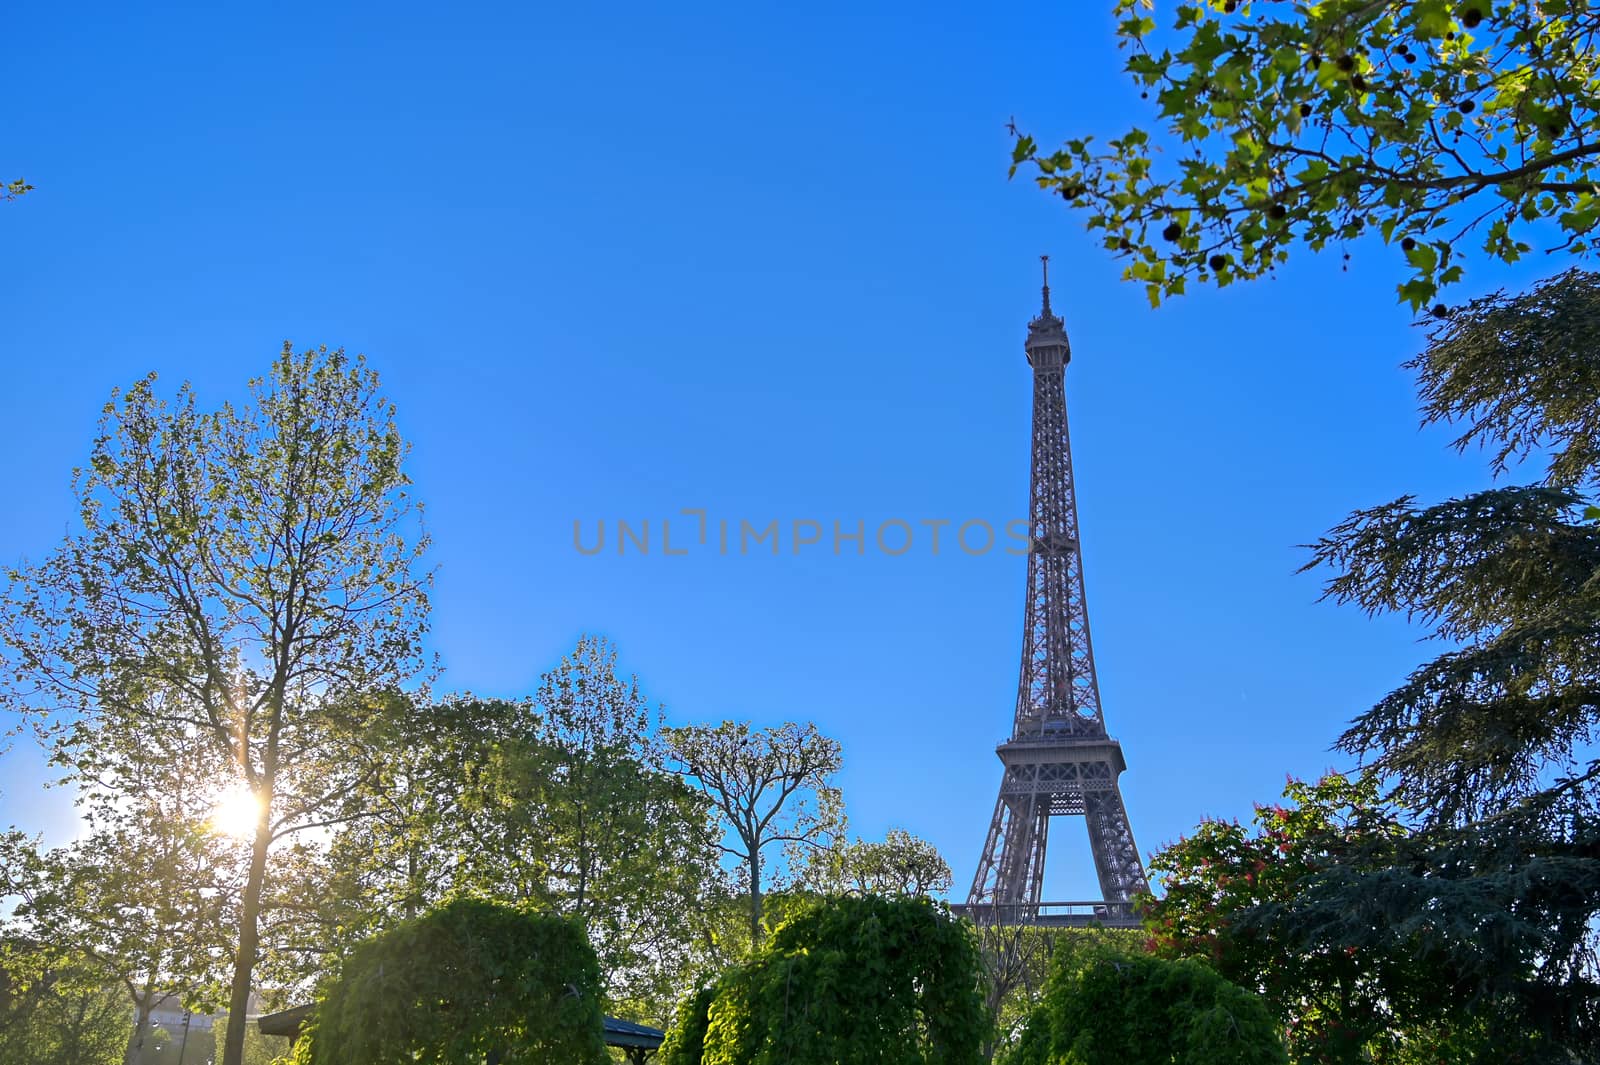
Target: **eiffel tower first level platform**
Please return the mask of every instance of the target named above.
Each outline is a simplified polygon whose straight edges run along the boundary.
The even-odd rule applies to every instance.
[[[1117,781],[1126,766],[1121,745],[1106,733],[1090,638],[1063,381],[1071,352],[1062,320],[1051,313],[1047,272],[1041,314],[1030,323],[1025,349],[1033,374],[1033,427],[1030,484],[1030,536],[1021,669],[1012,735],[996,749],[1004,768],[995,810],[967,902],[954,908],[977,921],[1007,924],[1137,926],[1132,901],[1149,890]],[[1055,903],[1044,898],[1045,860],[1052,818],[1064,816],[1084,817],[1102,898]]]

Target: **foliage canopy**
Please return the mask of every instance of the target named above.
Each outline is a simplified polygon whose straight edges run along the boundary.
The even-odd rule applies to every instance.
[[[58,945],[6,936],[0,939],[0,1065],[121,1065],[130,1051],[128,991],[109,983],[99,965]]]
[[[902,829],[891,828],[883,841],[858,840],[848,844],[840,840],[836,846],[813,853],[802,880],[806,887],[827,894],[867,894],[941,897],[949,891],[952,881],[951,870],[936,848],[930,843]]]
[[[1145,283],[1152,303],[1183,292],[1189,280],[1226,283],[1268,275],[1300,243],[1316,251],[1375,231],[1402,256],[1410,277],[1398,287],[1401,299],[1420,309],[1462,275],[1462,250],[1471,235],[1489,258],[1512,263],[1532,248],[1536,223],[1549,222],[1551,247],[1587,254],[1600,218],[1600,14],[1585,0],[1193,0],[1173,6],[1170,28],[1158,31],[1151,0],[1116,0],[1119,45],[1129,53],[1126,68],[1178,150],[1167,160],[1149,131],[1134,128],[1102,146],[1083,136],[1046,155],[1032,136],[1018,135],[1012,167],[1034,163],[1038,183],[1089,214],[1088,227],[1103,231],[1105,247],[1129,261],[1124,277]]]
[[[1360,878],[1392,868],[1406,852],[1407,828],[1380,798],[1376,780],[1329,775],[1314,783],[1290,781],[1281,804],[1257,807],[1254,833],[1235,822],[1210,821],[1155,856],[1150,867],[1161,878],[1165,893],[1141,909],[1153,950],[1160,956],[1204,959],[1227,979],[1257,992],[1284,1027],[1290,1059],[1307,1064],[1465,1060],[1482,1045],[1471,983],[1439,950],[1439,937],[1401,922],[1391,925],[1374,915],[1378,928],[1360,929],[1356,920],[1308,921],[1301,916],[1307,897],[1335,878]],[[1438,921],[1455,919],[1439,912]]]
[[[1420,508],[1410,496],[1353,514],[1316,543],[1309,567],[1330,567],[1327,596],[1372,612],[1399,612],[1431,628],[1433,636],[1452,645],[1351,725],[1338,744],[1398,780],[1400,798],[1432,824],[1470,823],[1544,790],[1551,772],[1564,773],[1600,718],[1600,645],[1592,636],[1600,627],[1600,542],[1584,493],[1600,484],[1600,276],[1570,271],[1527,294],[1476,299],[1432,333],[1427,350],[1410,364],[1421,379],[1426,420],[1466,426],[1456,445],[1491,448],[1497,473],[1524,457],[1548,458],[1541,484],[1492,488]],[[1586,774],[1561,790],[1586,795],[1591,789]]]
[[[986,1010],[992,1026],[990,1057],[994,1048],[1006,1048],[1028,1038],[1028,1024],[1041,1001],[1053,971],[1061,965],[1073,965],[1072,958],[1108,951],[1139,953],[1147,937],[1137,928],[1071,927],[1055,928],[1004,923],[987,914],[974,921],[985,978],[983,982]]]

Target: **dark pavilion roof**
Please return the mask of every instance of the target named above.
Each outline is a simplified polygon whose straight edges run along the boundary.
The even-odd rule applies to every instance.
[[[296,1039],[304,1022],[309,1016],[313,1008],[312,1004],[305,1004],[281,1011],[260,1016],[257,1020],[258,1028],[263,1035],[280,1036]]]
[[[608,1046],[628,1048],[637,1047],[654,1050],[660,1047],[665,1033],[659,1029],[608,1016],[604,1018],[605,1041]]]

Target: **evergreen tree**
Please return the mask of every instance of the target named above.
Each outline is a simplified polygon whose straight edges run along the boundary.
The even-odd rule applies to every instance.
[[[1600,763],[1589,750],[1600,715],[1600,518],[1590,499],[1600,485],[1600,276],[1571,270],[1525,294],[1476,299],[1433,330],[1426,350],[1410,364],[1420,379],[1425,421],[1459,425],[1458,448],[1485,447],[1496,475],[1532,466],[1541,472],[1533,484],[1497,486],[1428,506],[1407,497],[1353,514],[1314,546],[1313,565],[1332,569],[1326,595],[1374,613],[1395,611],[1427,626],[1446,648],[1351,724],[1338,744],[1395,784],[1395,799],[1416,813],[1419,830],[1378,870],[1343,862],[1316,878],[1297,899],[1260,910],[1255,919],[1322,933],[1382,954],[1402,944],[1458,979],[1500,1061],[1564,1060],[1600,1054],[1600,987],[1595,966],[1596,918],[1600,916]]]

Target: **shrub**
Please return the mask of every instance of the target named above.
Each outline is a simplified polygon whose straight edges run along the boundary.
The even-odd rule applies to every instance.
[[[581,928],[572,922],[508,906],[463,897],[362,942],[320,991],[313,1020],[295,1050],[296,1065],[397,1065],[425,1061],[439,1065],[481,1065],[493,1055],[503,1065],[600,1065],[608,1060],[604,1046],[598,962]]]
[[[1004,1058],[1007,1065],[1280,1065],[1287,1060],[1274,1020],[1259,997],[1227,981],[1201,962],[1103,952],[1070,958],[1052,971],[1042,1005],[1032,1015],[1021,1037]]]
[[[987,1024],[979,991],[980,965],[973,933],[941,907],[925,899],[868,897],[832,898],[803,907],[778,928],[751,962],[736,968],[686,1002],[663,1048],[661,1065],[978,1065]]]

